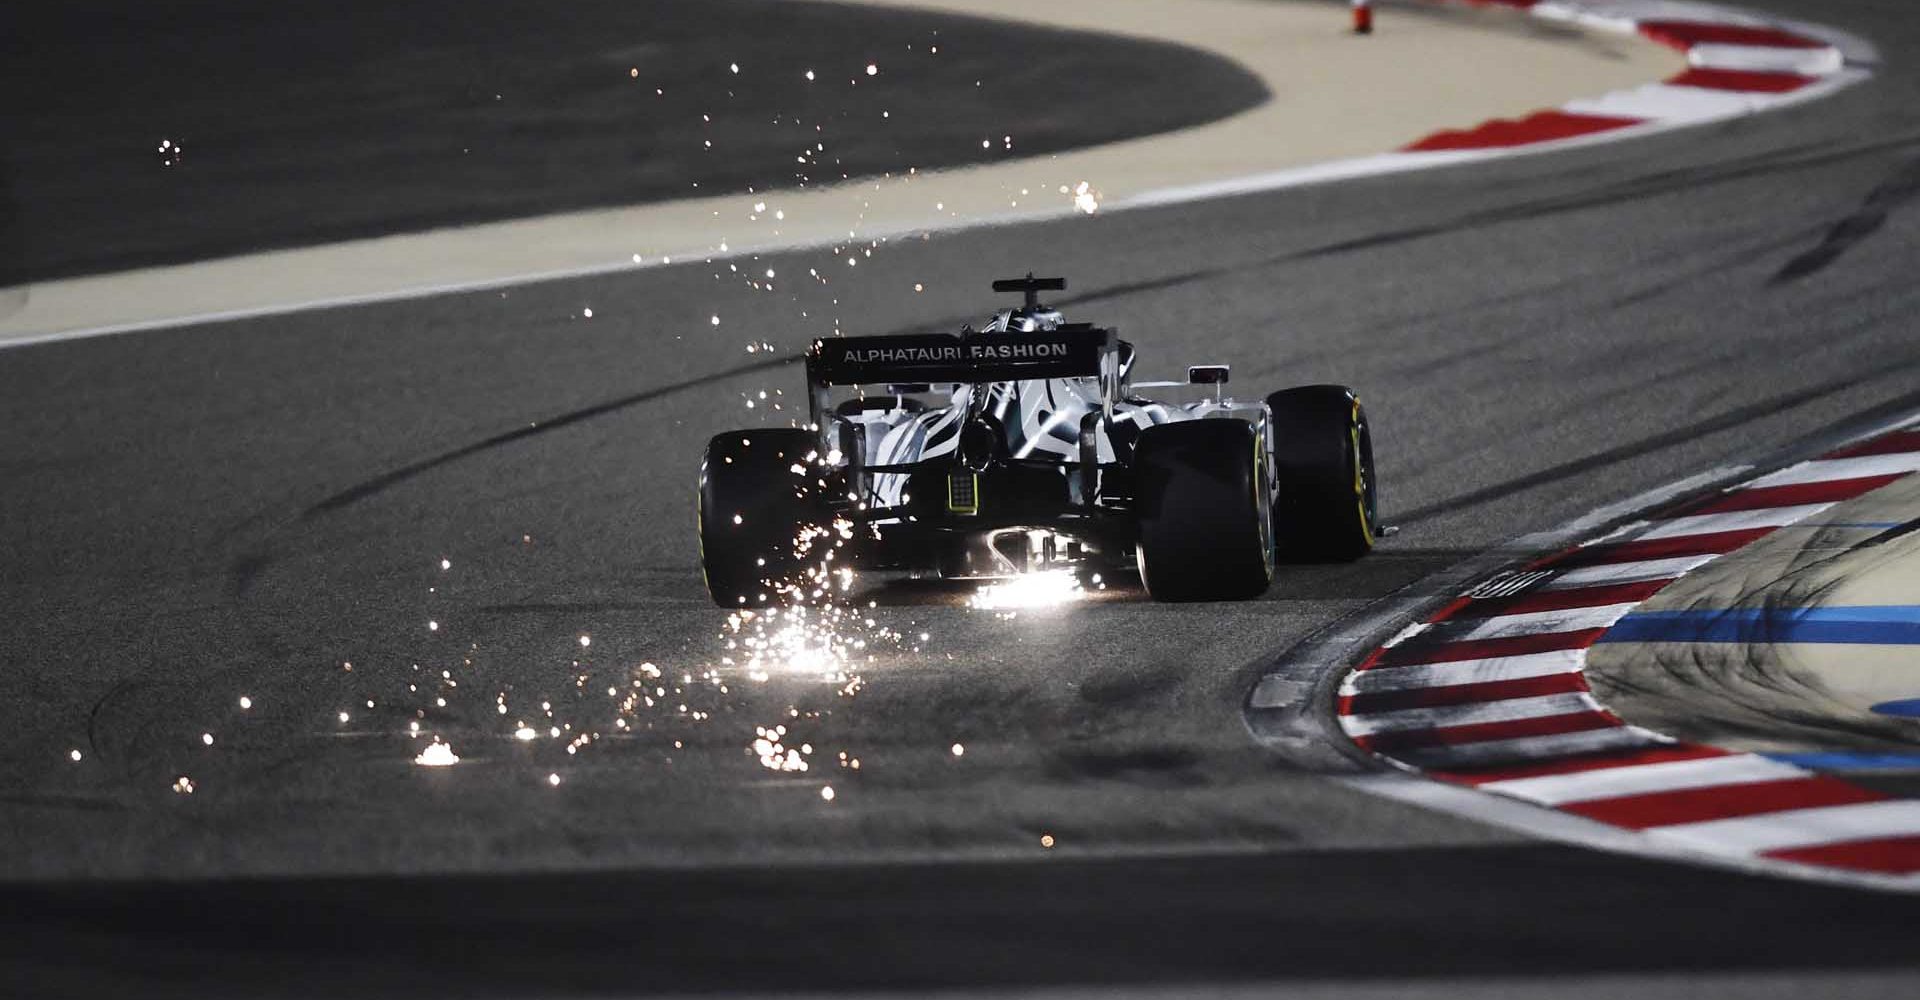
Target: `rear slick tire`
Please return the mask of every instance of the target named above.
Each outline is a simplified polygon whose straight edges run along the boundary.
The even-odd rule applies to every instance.
[[[1262,434],[1254,425],[1238,419],[1204,419],[1152,426],[1142,432],[1134,451],[1133,468],[1138,490],[1139,535],[1136,554],[1143,585],[1154,600],[1172,602],[1245,600],[1260,596],[1270,585],[1273,573],[1271,481]]]
[[[1310,385],[1279,391],[1268,396],[1276,483],[1273,530],[1280,559],[1291,562],[1343,562],[1355,560],[1371,551],[1376,541],[1377,495],[1370,428],[1364,408],[1352,388],[1336,385]]]
[[[718,606],[729,608],[757,608],[780,600],[782,593],[805,583],[806,560],[795,550],[798,536],[810,526],[826,527],[831,515],[821,497],[817,473],[796,474],[793,467],[814,465],[807,456],[817,453],[818,437],[809,431],[782,428],[736,431],[718,435],[709,442],[700,471],[697,515],[703,575],[708,594]]]

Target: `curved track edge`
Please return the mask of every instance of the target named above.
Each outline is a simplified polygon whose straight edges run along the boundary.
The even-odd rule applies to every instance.
[[[1429,579],[1295,650],[1268,672],[1249,695],[1245,717],[1255,737],[1306,766],[1332,771],[1364,790],[1556,839],[1607,849],[1881,889],[1920,890],[1920,802],[1890,796],[1763,756],[1674,739],[1624,720],[1594,698],[1583,671],[1587,651],[1618,620],[1680,576],[1788,525],[1920,471],[1920,415],[1909,415],[1752,465],[1717,469],[1598,511],[1556,531],[1525,537]]]
[[[1644,0],[1493,0],[1529,15],[1592,30],[1633,36],[1683,52],[1692,69],[1663,82],[1577,101],[1515,121],[1495,121],[1461,132],[1436,132],[1396,151],[1275,168],[1272,159],[1169,172],[1141,150],[1197,141],[1213,149],[1266,148],[1268,123],[1258,108],[1207,127],[983,170],[936,171],[880,180],[869,178],[776,198],[788,219],[768,233],[717,235],[714,219],[760,221],[770,196],[740,195],[541,217],[0,289],[0,349],[67,340],[626,272],[693,260],[722,260],[841,244],[870,244],[960,230],[1057,220],[1084,212],[1156,207],[1550,151],[1721,121],[1826,96],[1865,78],[1875,57],[1871,45],[1840,32],[1712,5]],[[887,6],[941,8],[944,0],[867,0]],[[1165,40],[1203,48],[1204,38],[1171,37]],[[1057,189],[1061,197],[1022,196]],[[1265,78],[1272,67],[1249,66]],[[1171,158],[1191,168],[1192,156]]]

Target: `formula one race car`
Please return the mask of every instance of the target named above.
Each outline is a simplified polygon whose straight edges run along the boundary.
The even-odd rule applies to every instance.
[[[1024,293],[1024,306],[998,312],[984,329],[941,334],[830,338],[814,341],[805,361],[811,413],[806,427],[733,431],[712,438],[701,467],[698,511],[703,567],[709,594],[722,607],[750,607],[831,593],[847,585],[853,567],[898,570],[950,579],[990,579],[1061,567],[1110,572],[1135,567],[1149,595],[1163,601],[1230,600],[1258,597],[1271,583],[1276,561],[1350,561],[1370,551],[1379,532],[1371,439],[1366,413],[1352,390],[1338,385],[1302,385],[1247,402],[1224,397],[1227,365],[1191,366],[1184,382],[1132,382],[1134,349],[1111,329],[1064,321],[1061,313],[1040,303],[1038,293],[1066,289],[1064,278],[995,280],[994,291]],[[1143,398],[1136,390],[1187,385],[1211,387],[1200,400],[1177,405]]]

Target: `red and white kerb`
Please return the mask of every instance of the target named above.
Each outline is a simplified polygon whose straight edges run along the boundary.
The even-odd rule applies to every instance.
[[[1781,470],[1487,580],[1370,655],[1343,680],[1336,708],[1339,725],[1359,747],[1430,777],[1543,806],[1641,834],[1658,846],[1826,868],[1912,877],[1920,874],[1920,801],[1896,798],[1764,757],[1675,740],[1621,720],[1593,697],[1582,672],[1587,649],[1636,606],[1682,575],[1773,532],[1920,470],[1920,430],[1903,428]]]
[[[1690,68],[1668,80],[1544,110],[1519,119],[1495,119],[1464,129],[1438,131],[1402,148],[1406,153],[1505,148],[1590,136],[1633,127],[1675,127],[1752,113],[1805,95],[1810,89],[1847,71],[1843,53],[1830,42],[1735,11],[1655,0],[1566,0],[1476,0],[1524,10],[1535,16],[1639,35],[1684,52]]]

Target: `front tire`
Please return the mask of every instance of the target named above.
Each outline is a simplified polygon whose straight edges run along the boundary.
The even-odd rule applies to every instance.
[[[827,527],[830,517],[819,484],[822,472],[808,457],[819,450],[816,435],[800,429],[758,429],[721,434],[710,440],[701,467],[698,497],[698,523],[703,575],[709,595],[721,608],[759,607],[777,600],[783,588],[803,584],[810,560],[796,552],[796,539],[808,526]],[[792,471],[797,464],[805,474]]]
[[[1378,521],[1377,496],[1370,427],[1363,407],[1353,389],[1337,385],[1311,385],[1279,391],[1266,397],[1271,419],[1277,491],[1274,504],[1274,531],[1281,559],[1299,562],[1342,562],[1356,560],[1373,549]]]
[[[1205,419],[1152,426],[1141,433],[1132,459],[1138,493],[1139,533],[1137,559],[1142,581],[1151,597],[1161,601],[1215,601],[1252,599],[1265,592],[1272,580],[1271,487],[1261,431],[1252,424],[1236,419]]]

